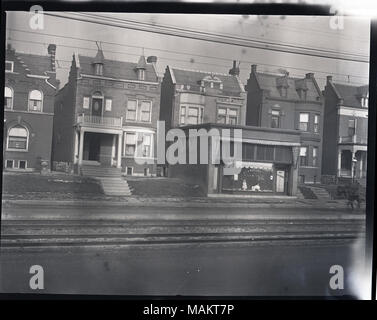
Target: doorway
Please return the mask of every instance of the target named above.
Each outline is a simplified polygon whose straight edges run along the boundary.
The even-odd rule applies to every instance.
[[[101,98],[93,98],[92,101],[92,116],[95,116],[102,117],[103,101],[103,99]]]
[[[287,193],[287,180],[288,182],[287,175],[287,169],[284,167],[277,167],[275,171],[275,178],[276,176],[275,183],[275,192],[278,193]]]

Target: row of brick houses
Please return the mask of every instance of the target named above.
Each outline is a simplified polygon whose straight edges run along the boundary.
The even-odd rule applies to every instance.
[[[157,58],[141,56],[136,63],[106,59],[100,46],[95,57],[74,54],[67,84],[60,89],[56,78],[55,61],[56,46],[50,44],[46,56],[20,54],[8,46],[6,53],[4,104],[4,169],[9,170],[37,170],[46,165],[53,170],[80,173],[87,167],[100,167],[117,168],[122,175],[130,175],[179,177],[200,185],[206,194],[258,192],[295,195],[298,183],[320,183],[323,177],[364,178],[366,170],[368,99],[368,86],[353,86],[334,83],[328,76],[324,92],[320,90],[313,73],[308,73],[302,78],[292,77],[287,74],[270,74],[259,72],[257,65],[252,65],[249,78],[245,87],[239,80],[239,70],[235,61],[228,74],[222,74],[176,68],[167,65],[163,80],[158,77],[156,69]],[[224,174],[229,164],[222,162],[214,164],[183,164],[169,165],[157,162],[157,120],[165,121],[165,134],[169,129],[178,128],[186,132],[191,129],[242,130],[242,160],[235,164],[240,171],[232,175]]]

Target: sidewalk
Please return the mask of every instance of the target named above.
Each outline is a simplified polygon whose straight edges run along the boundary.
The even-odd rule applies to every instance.
[[[205,198],[172,198],[130,197],[117,198],[107,197],[105,199],[91,200],[35,200],[20,200],[2,199],[2,207],[27,206],[63,206],[67,207],[71,206],[76,207],[158,207],[195,208],[301,208],[324,209],[328,210],[333,209],[349,209],[345,200],[328,200],[330,201],[317,200],[299,199],[291,197],[272,197],[267,198],[263,197],[247,198],[227,197]]]

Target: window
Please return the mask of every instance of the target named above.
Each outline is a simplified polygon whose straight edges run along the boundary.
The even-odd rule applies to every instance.
[[[309,148],[305,147],[301,147],[300,150],[300,166],[307,166],[307,149]]]
[[[185,106],[181,106],[180,115],[180,124],[185,124],[186,111],[186,107]]]
[[[105,102],[105,111],[111,111],[112,109],[112,99],[106,99]]]
[[[271,113],[271,128],[280,128],[280,111],[278,110],[272,110]]]
[[[13,90],[9,87],[5,87],[4,90],[4,109],[12,109],[13,107]]]
[[[181,106],[180,113],[180,123],[181,125],[188,124],[201,124],[202,122],[202,107],[198,106]]]
[[[143,69],[139,69],[138,72],[138,79],[141,80],[145,80],[145,70]]]
[[[304,131],[308,131],[309,115],[308,113],[300,113],[299,118],[299,130]]]
[[[103,65],[101,63],[97,63],[96,65],[95,63],[95,74],[98,75],[103,75]]]
[[[218,109],[217,122],[219,123],[230,124],[234,125],[238,123],[238,110],[236,109],[223,107],[219,107]]]
[[[14,68],[14,62],[12,61],[6,61],[5,64],[5,71],[8,72],[13,72]]]
[[[348,136],[354,136],[356,131],[356,119],[352,119],[348,120]]]
[[[6,160],[6,168],[13,168],[13,165],[14,161],[12,160]]]
[[[126,121],[130,121],[151,122],[152,102],[147,100],[143,100],[139,101],[135,99],[129,99],[127,104]]]
[[[365,108],[368,108],[368,104],[369,96],[367,93],[367,95],[361,98],[361,106]]]
[[[145,122],[150,122],[151,120],[151,102],[149,101],[141,101],[140,106],[140,121]]]
[[[88,97],[84,97],[83,100],[83,109],[89,109],[90,103],[90,98]]]
[[[29,94],[29,111],[33,111],[40,112],[42,111],[42,92],[37,90],[32,90]]]
[[[312,152],[312,163],[313,167],[317,167],[318,165],[318,147],[313,147]]]
[[[151,157],[152,155],[151,151],[152,151],[151,147],[152,139],[151,140],[152,135],[147,133],[138,133],[137,138],[137,150],[136,148],[137,157]]]
[[[136,121],[136,116],[137,104],[137,100],[128,100],[127,106],[126,119],[127,120],[132,121]]]
[[[19,164],[18,168],[21,169],[26,169],[26,160],[19,160]]]
[[[23,127],[19,125],[12,127],[9,131],[8,136],[8,140],[7,149],[12,150],[27,150],[28,146],[28,131]]]
[[[128,156],[133,156],[135,155],[136,145],[136,133],[126,133],[126,137],[125,142],[126,143],[125,150],[125,155]]]
[[[313,129],[315,133],[319,133],[319,115],[314,115],[314,125]]]

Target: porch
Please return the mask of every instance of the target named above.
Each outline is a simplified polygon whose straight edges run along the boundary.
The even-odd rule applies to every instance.
[[[367,152],[366,147],[362,146],[350,146],[348,147],[343,147],[339,148],[338,153],[338,178],[362,179],[366,177],[367,165]]]

